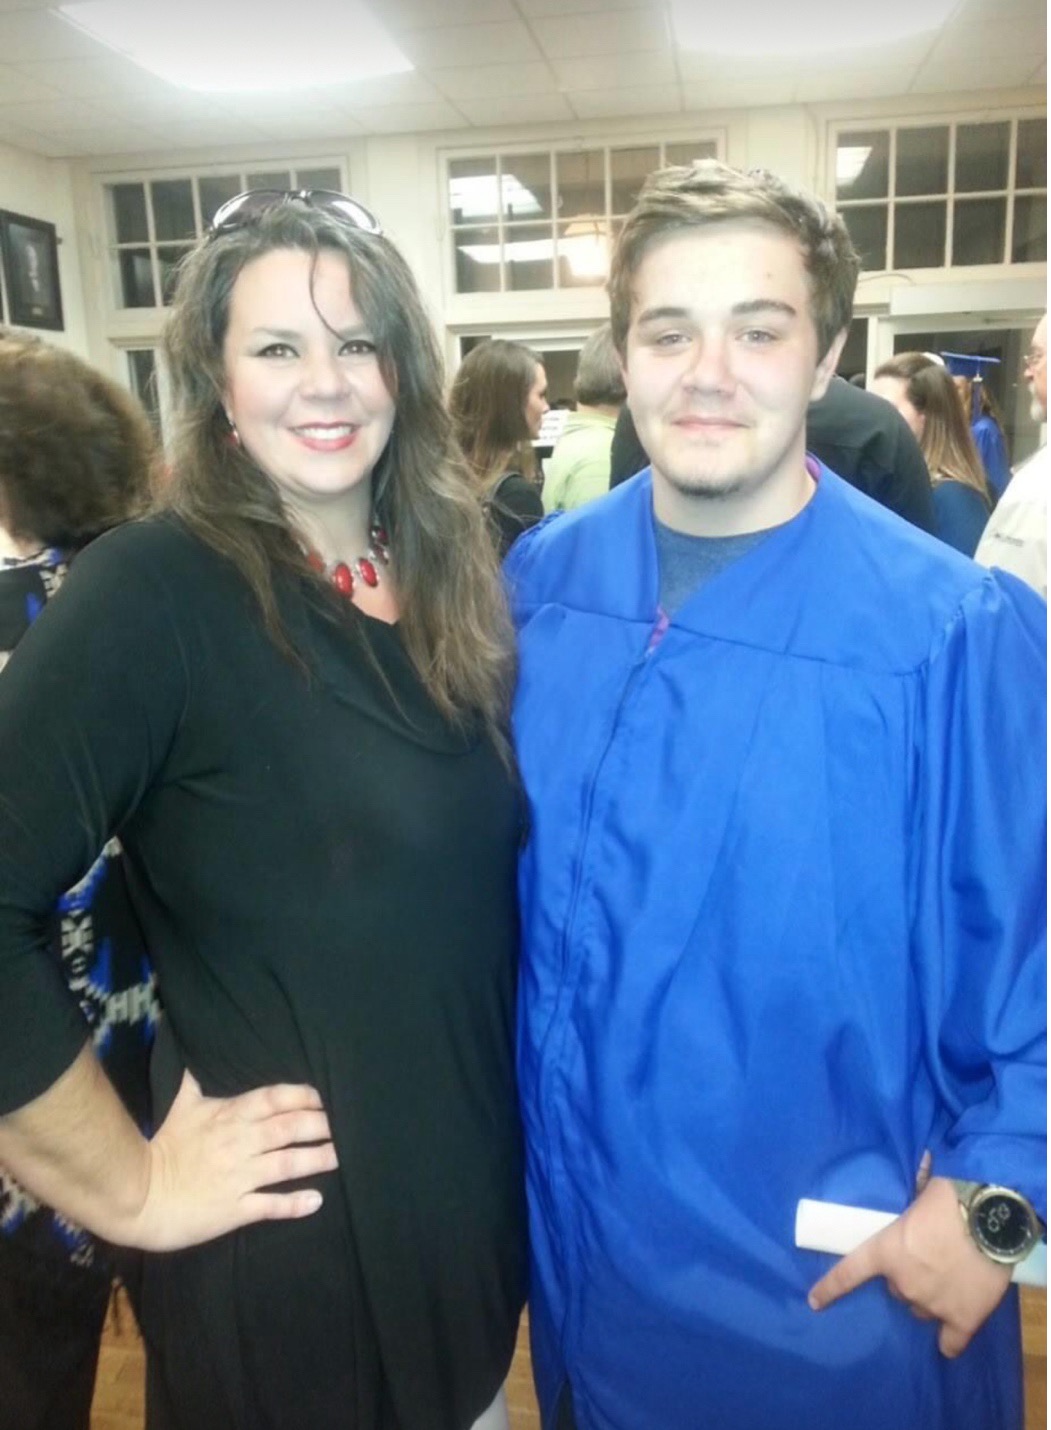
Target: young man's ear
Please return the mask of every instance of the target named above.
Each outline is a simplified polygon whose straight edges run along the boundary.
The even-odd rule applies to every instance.
[[[827,352],[817,365],[809,400],[814,401],[824,396],[832,377],[835,373],[839,358],[846,341],[849,329],[844,328],[834,338]]]

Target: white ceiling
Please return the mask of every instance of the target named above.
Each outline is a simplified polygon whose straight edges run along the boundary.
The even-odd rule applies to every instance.
[[[50,13],[57,0],[0,0],[0,141],[42,155],[61,157],[339,138],[374,133],[477,128],[640,115],[662,115],[717,108],[875,98],[896,95],[974,92],[1046,84],[1046,14],[1044,0],[962,0],[941,31],[868,51],[848,53],[851,0],[843,3],[844,52],[807,63],[733,60],[676,51],[665,0],[376,0],[376,11],[416,67],[410,74],[282,96],[200,94],[176,89],[101,46]],[[259,0],[259,22],[280,29],[294,22],[296,0]],[[793,0],[804,25],[808,0]]]

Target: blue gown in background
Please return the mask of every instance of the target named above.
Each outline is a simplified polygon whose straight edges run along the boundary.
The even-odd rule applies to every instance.
[[[973,557],[990,516],[990,509],[978,491],[962,482],[950,479],[934,481],[932,492],[935,520],[934,532],[938,538],[966,556]]]
[[[1011,478],[1012,473],[1004,435],[999,425],[990,414],[980,414],[971,425],[971,432],[980,456],[994,502],[1002,496]]]
[[[523,928],[519,1064],[531,1211],[533,1356],[545,1426],[568,1376],[579,1430],[1002,1430],[1022,1425],[1017,1301],[1012,1292],[958,1361],[939,1357],[936,1325],[918,1322],[877,1280],[817,1315],[804,1298],[834,1258],[794,1248],[796,1203],[812,1196],[898,1212],[908,1204],[925,1147],[938,1174],[1009,1184],[1045,1207],[1045,604],[1018,581],[983,570],[893,517],[824,469],[810,505],[696,593],[668,623],[659,618],[650,474],[644,473],[593,506],[550,519],[519,540],[506,565],[522,652],[514,726],[533,824],[520,875]]]

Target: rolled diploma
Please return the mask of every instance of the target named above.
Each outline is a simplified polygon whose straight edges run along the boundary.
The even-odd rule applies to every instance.
[[[896,1214],[812,1199],[801,1199],[796,1207],[795,1242],[799,1248],[841,1255],[846,1254],[896,1220]],[[1025,1259],[1013,1267],[1012,1279],[1019,1284],[1043,1287],[1047,1286],[1047,1249],[1045,1241],[1040,1241]]]

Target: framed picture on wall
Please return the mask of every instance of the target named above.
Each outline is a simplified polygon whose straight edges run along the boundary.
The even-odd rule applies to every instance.
[[[0,209],[0,255],[2,259],[8,310],[7,320],[11,324],[33,328],[60,330],[64,328],[58,266],[56,229],[53,224]]]

